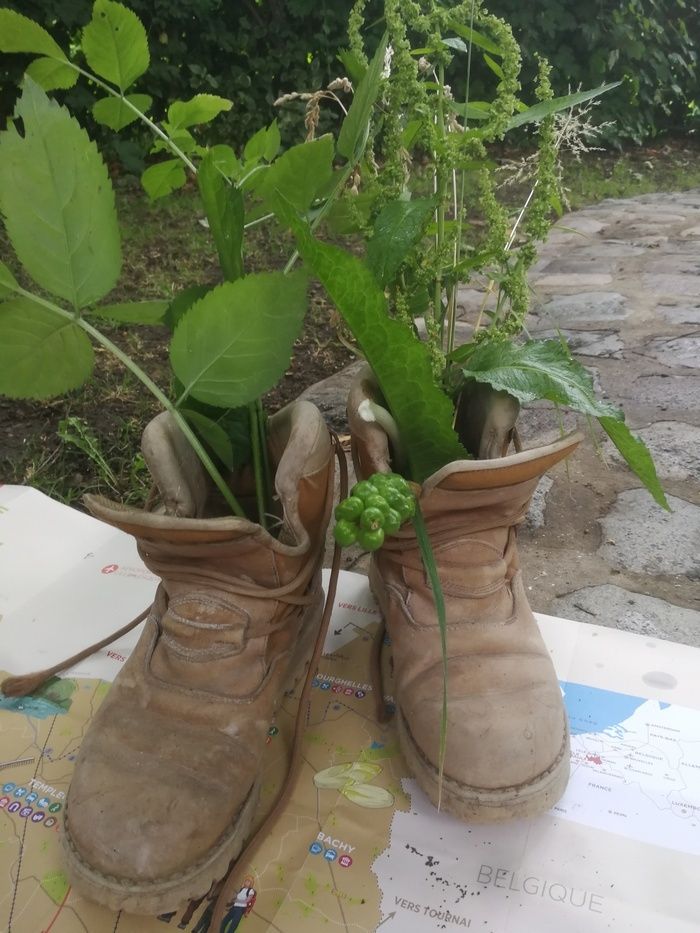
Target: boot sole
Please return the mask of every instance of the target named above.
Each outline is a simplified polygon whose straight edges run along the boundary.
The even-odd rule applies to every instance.
[[[252,788],[231,831],[206,857],[187,870],[167,878],[150,882],[136,883],[105,875],[93,868],[82,859],[70,837],[70,816],[66,807],[61,837],[65,865],[71,885],[78,894],[112,910],[152,916],[179,908],[188,900],[205,895],[213,882],[225,875],[232,860],[239,854],[250,831],[257,806],[261,782],[257,781]]]
[[[409,768],[421,788],[435,806],[467,822],[486,824],[510,821],[514,819],[534,817],[552,808],[562,796],[568,783],[570,770],[569,726],[565,726],[561,750],[551,767],[530,781],[513,787],[495,789],[474,787],[443,775],[441,794],[438,768],[428,761],[414,741],[399,707],[397,707],[399,745]]]
[[[78,894],[92,901],[115,911],[154,916],[180,908],[188,901],[206,895],[213,883],[226,875],[233,860],[237,858],[251,833],[257,810],[261,779],[254,784],[239,813],[239,817],[229,832],[204,858],[184,871],[164,879],[141,883],[123,880],[99,872],[82,859],[70,836],[70,820],[67,806],[64,812],[64,819],[60,835],[66,871],[71,885]],[[318,603],[309,610],[310,617],[290,663],[284,693],[291,693],[307,671],[315,646],[323,610],[323,592],[320,590]]]
[[[441,783],[438,769],[426,757],[413,738],[397,699],[396,714],[400,747],[411,774],[436,808],[446,811],[466,822],[483,823],[495,823],[536,816],[552,808],[562,796],[568,783],[570,772],[570,742],[568,722],[564,713],[561,749],[548,769],[530,781],[516,786],[496,789],[474,787],[443,774]],[[369,574],[370,588],[385,620],[388,614],[386,598],[377,579],[375,565],[371,564]]]

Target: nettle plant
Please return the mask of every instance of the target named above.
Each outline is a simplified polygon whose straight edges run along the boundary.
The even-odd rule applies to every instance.
[[[245,228],[275,218],[271,206],[280,199],[314,227],[345,186],[362,153],[379,82],[381,59],[360,83],[336,143],[330,135],[293,147],[280,155],[280,138],[276,123],[257,132],[238,154],[229,145],[202,146],[195,129],[233,106],[229,100],[205,93],[171,104],[161,124],[147,116],[151,97],[129,90],[148,70],[150,58],[145,30],[134,13],[112,0],[97,0],[78,49],[66,54],[43,28],[15,11],[0,9],[0,51],[38,54],[28,68],[13,120],[0,136],[0,204],[8,237],[26,276],[37,288],[23,287],[5,264],[0,266],[0,393],[13,398],[48,399],[81,387],[93,373],[95,343],[116,356],[174,417],[234,514],[246,514],[230,487],[231,474],[251,465],[255,479],[257,516],[263,527],[274,510],[266,443],[266,417],[259,398],[285,373],[306,309],[307,278],[292,255],[284,270],[245,274]],[[117,131],[139,119],[153,132],[156,161],[141,177],[150,198],[162,197],[195,177],[225,282],[211,289],[186,283],[173,299],[115,304],[107,298],[121,274],[121,246],[113,193],[106,167],[94,143],[68,112],[45,92],[71,86],[83,75],[101,93],[93,108],[95,119]],[[173,373],[171,397],[98,328],[103,319],[129,325],[164,323],[171,329],[170,358]]]
[[[359,349],[374,370],[387,410],[373,415],[388,427],[397,469],[418,483],[445,464],[471,455],[455,431],[456,408],[486,394],[491,408],[544,399],[596,419],[660,505],[668,509],[650,454],[641,440],[631,434],[618,407],[595,396],[591,374],[572,357],[565,339],[526,340],[526,321],[530,296],[527,275],[556,214],[562,214],[559,158],[563,147],[571,141],[576,108],[602,95],[616,84],[554,98],[546,60],[541,60],[532,106],[520,100],[520,50],[507,23],[485,11],[478,0],[449,5],[430,0],[385,0],[386,50],[382,86],[373,114],[368,144],[347,189],[329,213],[334,231],[364,237],[364,260],[314,239],[307,224],[283,207],[277,211],[295,231],[300,252],[335,302]],[[488,147],[528,123],[538,127],[534,183],[521,209],[511,212],[497,198],[498,175]],[[356,0],[350,19],[351,49],[340,56],[353,80],[365,73],[367,59],[362,37],[365,0]],[[464,344],[456,343],[458,291],[465,283],[484,290],[484,300]],[[470,100],[470,65],[478,53],[494,74],[494,93],[489,101]]]

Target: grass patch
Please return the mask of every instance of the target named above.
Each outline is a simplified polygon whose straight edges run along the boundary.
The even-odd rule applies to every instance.
[[[570,159],[565,166],[564,182],[569,191],[568,198],[573,211],[609,198],[627,198],[649,193],[679,191],[700,187],[700,142],[688,139],[639,148],[623,152],[591,152],[580,162]]]

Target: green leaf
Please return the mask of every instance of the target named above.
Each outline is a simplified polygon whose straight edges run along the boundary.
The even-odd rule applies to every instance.
[[[77,70],[62,61],[47,57],[37,58],[26,68],[26,73],[46,91],[58,89],[69,89],[75,85],[79,74]]]
[[[522,402],[545,399],[597,418],[630,467],[642,481],[657,502],[667,509],[668,504],[658,479],[651,455],[642,441],[632,435],[624,422],[624,414],[612,404],[596,398],[591,377],[582,365],[570,357],[568,348],[558,340],[531,341],[519,346],[505,342],[483,343],[474,348],[472,344],[461,348],[453,355],[453,359],[468,357],[462,371],[465,378],[487,383],[497,389],[506,391]]]
[[[8,296],[13,296],[19,287],[15,278],[5,264],[0,261],[0,298],[4,298]]]
[[[27,17],[10,9],[0,9],[0,52],[12,53],[19,52],[40,54],[62,61],[66,61],[67,57],[48,32],[35,22]]]
[[[641,439],[631,434],[630,430],[624,422],[611,417],[600,417],[598,420],[630,468],[639,478],[658,504],[668,511],[672,511],[660,483],[652,457],[647,447]]]
[[[188,422],[198,435],[209,447],[228,470],[234,470],[234,457],[232,444],[225,430],[215,421],[201,413],[190,409],[181,409],[181,412]]]
[[[490,115],[490,104],[483,102],[462,103],[449,101],[449,106],[451,110],[467,119],[486,120]]]
[[[397,200],[386,205],[375,220],[373,237],[368,241],[366,252],[366,262],[380,284],[384,287],[393,282],[402,264],[410,252],[418,243],[423,235],[427,223],[434,211],[435,203],[427,198],[408,201]]]
[[[25,78],[23,93],[17,104],[16,116],[22,120],[24,135],[20,136],[13,125],[0,135],[0,202],[10,240],[24,268],[40,287],[80,309],[99,301],[117,282],[121,265],[120,239],[113,194],[106,167],[94,144],[65,108],[50,100],[31,78]]]
[[[355,86],[359,85],[366,71],[367,67],[358,57],[353,51],[343,49],[338,52],[337,57],[344,67],[345,72]]]
[[[173,300],[170,304],[166,312],[164,319],[165,324],[171,331],[174,331],[181,318],[188,309],[197,301],[205,295],[211,290],[211,286],[195,285],[182,290]]]
[[[385,33],[367,69],[355,91],[351,105],[341,127],[337,143],[337,151],[349,161],[357,157],[365,147],[372,113],[379,91],[384,64],[387,41],[387,34]]]
[[[147,112],[152,103],[152,98],[145,94],[131,94],[125,96],[124,100],[113,97],[102,98],[94,103],[92,111],[96,121],[118,132],[139,118],[137,114],[125,102],[126,100],[143,113]]]
[[[576,92],[568,95],[543,101],[518,113],[512,117],[508,124],[507,130],[515,128],[528,123],[539,122],[551,114],[564,110],[600,96],[620,85],[619,81],[611,84],[604,85],[592,90]]]
[[[453,21],[450,26],[453,30],[467,42],[477,46],[500,57],[503,57],[503,50],[493,41],[483,34],[469,27]],[[468,47],[466,44],[464,49],[452,44],[449,39],[442,41],[453,48],[459,48],[460,51],[467,51]]]
[[[163,197],[184,185],[186,180],[184,167],[181,161],[175,158],[148,167],[141,176],[141,182],[148,196],[153,200]]]
[[[387,789],[367,784],[347,784],[339,792],[351,802],[365,808],[375,809],[392,807],[394,803],[394,797]]]
[[[199,168],[197,180],[203,204],[225,278],[232,282],[244,275],[242,255],[245,213],[242,193],[238,187],[228,182],[217,167],[211,153],[207,153]]]
[[[488,53],[484,53],[483,57],[485,62],[487,65],[499,79],[504,80],[505,75],[502,68]]]
[[[175,129],[167,123],[163,123],[163,128],[169,136],[169,141],[161,138],[156,138],[151,149],[151,153],[165,152],[170,155],[172,152],[171,143],[178,147],[183,153],[188,154],[196,151],[199,147],[193,135],[187,129]]]
[[[222,112],[230,110],[233,106],[232,101],[216,95],[208,94],[198,94],[187,101],[174,101],[168,109],[168,122],[173,129],[181,129],[209,122]]]
[[[405,149],[410,150],[424,125],[424,121],[416,119],[408,121],[401,134],[401,144]]]
[[[262,159],[269,163],[273,161],[280,149],[281,139],[277,121],[273,120],[269,127],[259,129],[248,141],[245,146],[243,156],[245,162],[255,164]]]
[[[412,478],[419,482],[451,461],[469,458],[452,427],[454,411],[450,399],[434,382],[428,350],[406,325],[388,316],[385,296],[369,268],[350,253],[315,240],[308,227],[287,204],[279,200],[275,211],[295,234],[299,251],[323,285],[345,321],[374,372],[385,400],[395,420],[410,463]]]
[[[89,314],[95,316],[123,323],[153,325],[162,324],[170,302],[163,300],[150,300],[152,301],[128,302],[102,306],[90,309]]]
[[[15,298],[0,305],[0,394],[13,398],[46,399],[61,395],[82,385],[91,375],[94,364],[94,353],[89,339],[77,324],[25,298]]]
[[[332,164],[334,151],[332,135],[326,134],[318,139],[291,147],[285,152],[261,175],[261,179],[256,188],[256,193],[268,202],[273,201],[279,191],[300,212],[306,212],[319,190],[329,182],[333,175]]]
[[[230,146],[223,144],[219,144],[209,148],[209,154],[213,164],[226,178],[231,179],[239,177],[241,169],[241,163]]]
[[[119,87],[122,93],[148,69],[150,61],[147,38],[143,25],[135,13],[113,0],[95,0],[92,18],[82,33],[82,50],[90,67],[96,74]]]
[[[306,308],[306,276],[298,271],[287,275],[280,272],[254,274],[216,287],[191,307],[181,319],[171,340],[170,357],[173,369],[184,388],[184,393],[206,403],[223,407],[236,407],[247,404],[271,388],[288,368],[294,342],[299,333]]]
[[[595,417],[622,418],[621,412],[614,405],[596,398],[590,373],[569,355],[568,349],[558,340],[529,341],[521,345],[512,344],[507,341],[484,342],[460,348],[454,358],[468,356],[462,368],[464,378],[486,383],[499,390],[506,391],[523,403],[545,399]]]

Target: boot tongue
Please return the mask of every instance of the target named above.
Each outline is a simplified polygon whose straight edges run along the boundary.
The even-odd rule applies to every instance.
[[[149,422],[143,433],[141,447],[144,458],[154,482],[158,488],[166,514],[186,518],[198,518],[203,516],[207,497],[208,486],[203,468],[196,454],[169,413],[164,411]]]
[[[462,442],[468,451],[475,459],[488,460],[504,457],[508,451],[513,435],[520,408],[519,402],[505,391],[496,391],[490,385],[473,382],[463,391],[458,404],[455,426]]]

